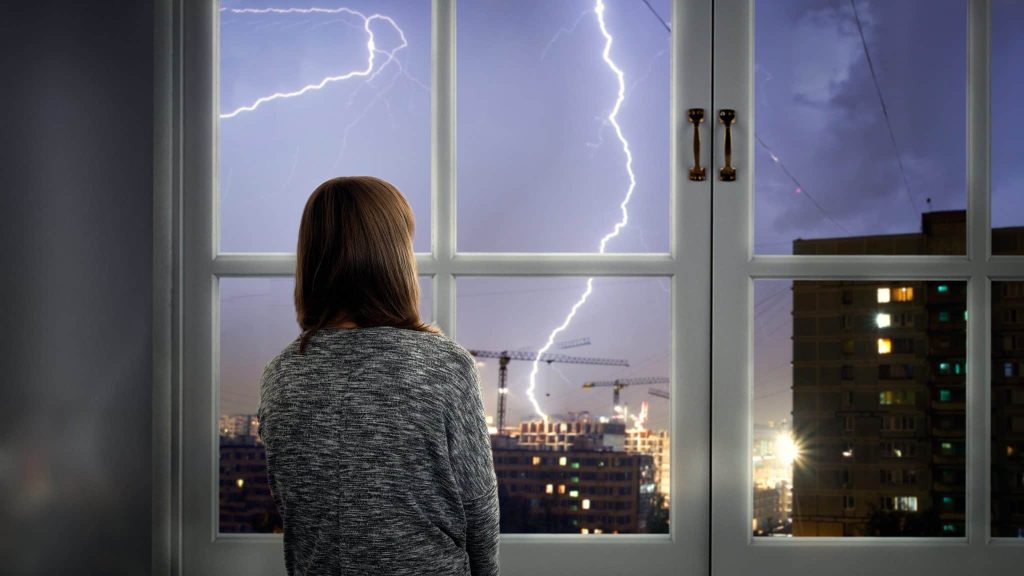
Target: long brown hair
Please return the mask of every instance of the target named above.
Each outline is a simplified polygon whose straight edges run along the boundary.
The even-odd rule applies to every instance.
[[[294,299],[298,322],[302,331],[299,350],[304,353],[308,341],[318,330],[343,321],[352,321],[360,328],[383,325],[428,332],[439,332],[437,328],[423,323],[418,315],[419,287],[415,257],[412,245],[415,222],[411,208],[401,193],[390,183],[374,177],[355,176],[330,179],[316,188],[306,203],[300,225],[297,252]]]

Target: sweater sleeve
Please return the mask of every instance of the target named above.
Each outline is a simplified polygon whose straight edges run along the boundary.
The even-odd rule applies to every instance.
[[[449,453],[451,464],[461,491],[467,525],[466,548],[473,576],[498,576],[499,505],[497,487],[489,435],[487,429],[478,375],[475,363],[467,352],[463,368],[464,376],[459,384],[460,391],[453,404],[448,433]]]

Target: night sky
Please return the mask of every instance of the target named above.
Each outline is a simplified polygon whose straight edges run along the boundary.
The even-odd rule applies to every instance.
[[[764,144],[755,143],[755,251],[765,254],[789,253],[792,239],[919,231],[921,211],[966,207],[966,0],[856,1],[864,38],[862,42],[849,0],[762,0],[756,4],[755,54],[756,134]],[[593,252],[615,223],[629,182],[623,150],[607,118],[616,101],[617,79],[600,55],[605,45],[591,1],[472,1],[458,5],[458,243],[466,251]],[[298,97],[274,100],[220,122],[221,251],[293,252],[301,207],[316,184],[339,174],[374,174],[394,182],[408,198],[417,216],[416,251],[429,251],[430,115],[430,2],[373,2],[319,3],[391,16],[409,43],[372,75],[334,82]],[[630,224],[606,246],[608,252],[664,252],[668,247],[669,89],[670,1],[651,1],[654,13],[640,0],[607,0],[606,27],[615,39],[610,55],[625,75],[626,95],[618,120],[631,148],[637,185],[630,204]],[[287,92],[368,66],[362,19],[348,14],[242,14],[221,12],[221,112],[226,114],[275,92]],[[666,279],[617,278],[596,280],[594,293],[559,340],[588,336],[592,345],[558,352],[630,360],[631,369],[543,364],[538,377],[539,398],[549,415],[580,409],[607,416],[611,391],[579,389],[585,380],[669,374],[669,287]],[[297,334],[288,279],[229,279],[221,282],[221,413],[254,413],[258,400],[257,378],[264,364]],[[481,279],[460,280],[456,338],[469,349],[539,349],[582,292],[585,278]],[[1024,225],[1023,117],[1016,102],[1024,99],[1024,0],[995,0],[993,10],[993,221],[996,226]],[[763,281],[755,289],[755,417],[759,422],[788,417],[791,318],[788,281]],[[533,412],[524,396],[530,362],[514,362],[510,368],[510,422]],[[667,427],[667,404],[640,387],[622,393],[631,410],[650,400],[653,427]],[[395,50],[402,38],[386,21],[371,23],[379,51]],[[494,414],[497,367],[493,361],[482,367],[487,412]],[[223,2],[223,8],[308,7],[306,3]],[[877,88],[864,55],[865,41],[874,66]],[[423,309],[429,311],[430,290],[424,290]],[[882,113],[879,90],[888,111],[889,124]]]

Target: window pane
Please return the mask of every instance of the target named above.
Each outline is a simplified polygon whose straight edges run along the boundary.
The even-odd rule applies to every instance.
[[[1024,281],[1010,282],[993,282],[992,287],[992,410],[992,536],[997,537],[1009,537],[1024,538]]]
[[[991,64],[992,84],[991,104],[993,121],[991,125],[991,147],[993,254],[1024,254],[1024,165],[1020,162],[1021,152],[1024,147],[1024,116],[1020,104],[1024,97],[1024,76],[1020,72],[1020,64],[1024,59],[1024,3],[1020,0],[994,0],[992,4],[991,30],[992,36]]]
[[[668,533],[670,407],[668,401],[670,307],[669,280],[662,278],[594,278],[591,292],[547,350],[544,345],[588,289],[586,278],[459,278],[457,287],[458,341],[476,354],[487,416],[493,427],[492,441],[501,507],[501,528],[504,533]],[[505,398],[505,423],[499,426],[499,399]],[[503,375],[503,355],[509,358]],[[503,376],[507,393],[500,393]],[[537,351],[546,355],[535,361]]]
[[[961,254],[965,252],[966,168],[966,51],[967,13],[965,0],[895,0],[883,3],[858,0],[775,0],[756,2],[755,45],[755,252],[761,254]]]
[[[229,533],[280,532],[282,525],[267,485],[265,452],[258,436],[259,379],[266,364],[299,335],[293,301],[293,278],[228,278],[220,279],[220,335],[218,433],[220,450],[219,483],[219,531]],[[420,277],[421,318],[429,323],[432,291],[430,277]]]
[[[607,252],[668,252],[670,0],[652,0],[648,3],[619,0],[584,0],[557,2],[542,0],[477,0],[458,3],[458,246],[461,251],[599,252],[602,240],[628,215],[628,223],[604,246]]]
[[[754,329],[753,532],[755,536],[963,536],[965,520],[966,284],[962,282],[880,281],[812,281],[760,280],[755,282]],[[889,323],[877,322],[885,315]]]
[[[341,175],[374,175],[392,182],[406,195],[417,217],[416,251],[430,250],[430,2],[364,1],[346,2],[346,8],[286,8],[281,10],[222,8],[220,14],[220,108],[219,141],[220,249],[226,252],[294,252],[299,219],[309,193],[324,180]],[[371,35],[376,48],[372,56],[367,48]]]

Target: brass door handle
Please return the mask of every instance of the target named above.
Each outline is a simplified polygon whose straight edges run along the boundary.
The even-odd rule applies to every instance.
[[[700,108],[693,108],[688,110],[688,120],[693,126],[693,165],[690,169],[688,178],[692,181],[703,181],[707,178],[705,168],[701,166],[700,162],[701,154],[701,147],[699,126],[704,120],[704,109]]]
[[[736,117],[735,110],[729,109],[723,109],[719,111],[719,120],[725,127],[724,147],[725,149],[725,164],[720,170],[720,180],[725,181],[735,181],[736,177],[736,170],[732,165],[732,141],[731,126],[735,123]]]

